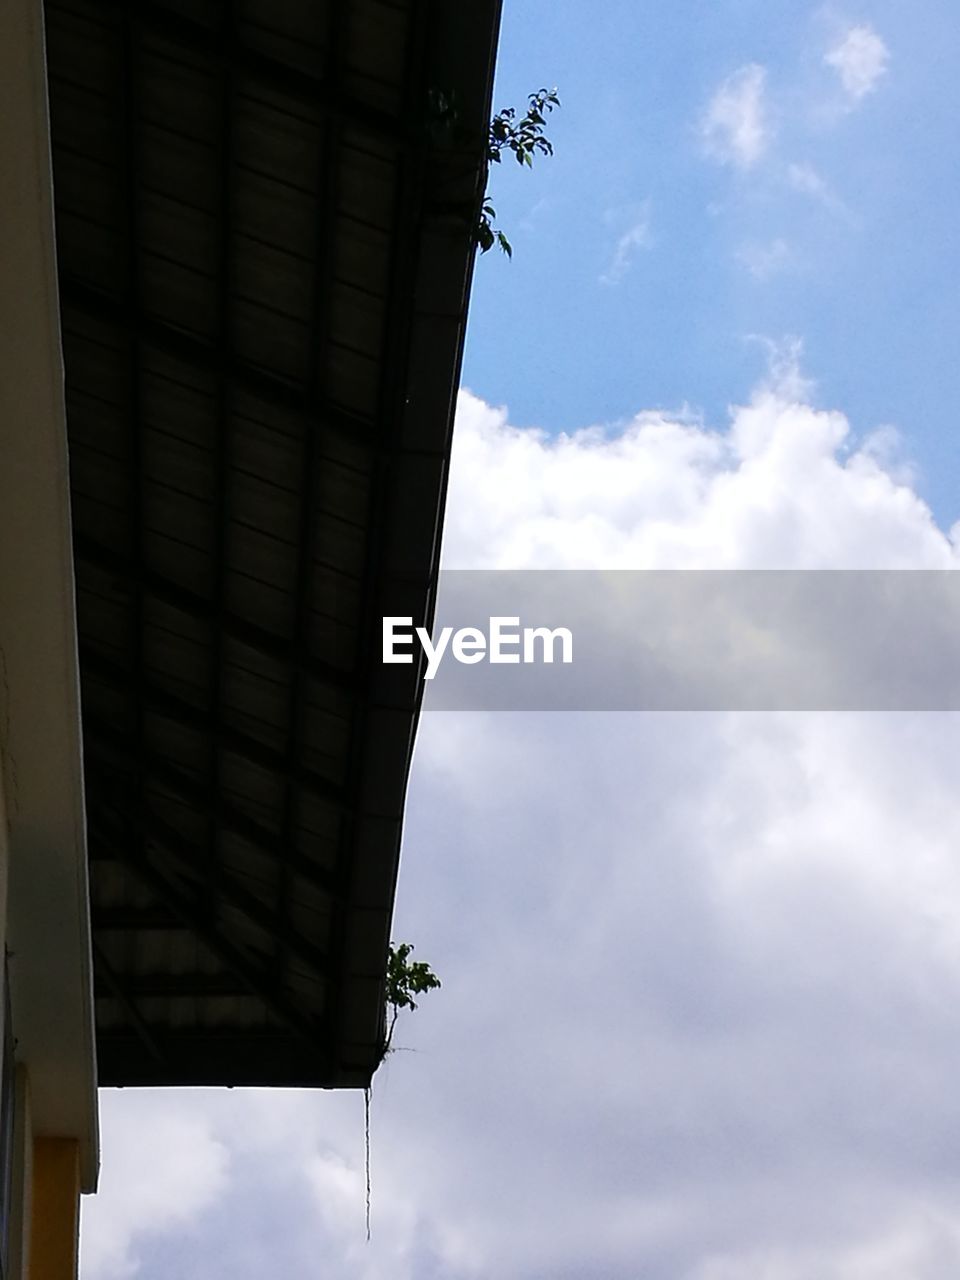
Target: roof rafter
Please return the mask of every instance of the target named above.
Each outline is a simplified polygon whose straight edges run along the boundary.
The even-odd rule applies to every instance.
[[[283,668],[298,662],[311,677],[334,688],[348,690],[355,688],[358,679],[354,673],[306,654],[296,654],[292,645],[273,633],[227,610],[219,614],[223,633]],[[209,623],[215,615],[217,607],[206,598],[181,586],[149,567],[143,567],[142,578],[145,592],[172,608],[195,620]],[[74,539],[75,551],[79,559],[125,582],[136,574],[137,568],[127,557],[99,543],[84,533],[76,533]]]
[[[151,346],[198,371],[232,379],[237,386],[266,403],[282,410],[308,416],[311,422],[322,421],[325,427],[356,446],[375,447],[369,423],[334,404],[313,399],[304,387],[263,369],[224,349],[221,344],[170,324],[158,317],[149,315],[121,299],[96,289],[67,270],[59,278],[61,296],[69,307],[86,316],[114,325],[124,333],[135,331],[146,346]]]
[[[324,75],[314,75],[275,58],[238,38],[225,48],[221,31],[150,0],[138,0],[137,10],[145,27],[181,49],[199,54],[216,65],[230,61],[249,75],[275,90],[331,117],[347,120],[393,142],[419,147],[424,147],[424,127],[413,114],[399,118],[347,93]],[[114,7],[124,7],[125,0],[110,0]]]
[[[343,788],[330,780],[301,764],[297,757],[277,751],[264,742],[227,724],[222,720],[154,684],[146,678],[138,680],[117,663],[96,652],[88,643],[80,646],[80,657],[85,671],[143,700],[145,706],[184,728],[208,735],[215,748],[227,751],[285,780],[291,780],[320,799],[338,807],[344,803]]]
[[[124,736],[88,716],[86,726],[89,733],[90,767],[94,773],[113,781],[127,782],[131,774],[155,777],[163,787],[171,791],[198,813],[205,813],[209,804],[213,803],[202,785],[172,766],[166,759],[152,752],[143,751],[137,756],[131,756],[131,744]],[[269,857],[275,856],[279,836],[219,797],[216,802],[220,810],[224,825],[245,841]],[[337,898],[338,888],[336,877],[319,864],[295,851],[291,856],[293,869],[307,882],[333,900]],[[116,764],[118,757],[123,760],[122,768]]]
[[[178,888],[145,856],[139,856],[121,837],[118,841],[106,827],[100,815],[91,815],[90,824],[106,847],[113,851],[116,859],[138,876],[187,928],[191,930],[223,964],[243,981],[251,993],[259,998],[286,1027],[313,1047],[319,1060],[327,1057],[321,1045],[320,1026],[307,1018],[284,996],[277,983],[267,978],[257,965],[221,935]]]

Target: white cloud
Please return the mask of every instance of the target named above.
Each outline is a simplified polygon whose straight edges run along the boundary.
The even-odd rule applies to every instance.
[[[554,202],[551,198],[544,196],[537,200],[521,218],[517,224],[518,230],[528,234],[537,231],[542,223],[544,214],[549,212],[554,206]]]
[[[597,427],[557,437],[509,426],[505,412],[462,393],[444,543],[445,567],[772,568],[955,567],[957,553],[914,492],[888,474],[874,447],[851,447],[851,426],[842,413],[814,408],[802,398],[809,389],[799,370],[796,347],[771,350],[771,376],[746,403],[732,410],[729,428],[722,433],[662,411],[645,411],[615,433]]]
[[[696,1280],[808,1280],[812,1275],[821,1280],[901,1280],[908,1276],[913,1280],[937,1280],[956,1271],[960,1263],[960,1216],[951,1214],[941,1206],[920,1205],[899,1215],[886,1231],[866,1241],[851,1243],[833,1252],[801,1247],[787,1255],[782,1249],[711,1260],[696,1272]]]
[[[766,376],[758,384],[753,395],[773,392],[781,403],[810,406],[815,402],[816,382],[803,371],[804,345],[802,339],[789,335],[775,341],[764,334],[745,334],[745,342],[757,344],[764,353],[767,365]]]
[[[960,725],[956,716],[747,715],[425,715],[408,808],[397,922],[445,984],[397,1032],[400,1046],[374,1082],[372,1242],[364,1242],[362,1101],[355,1094],[105,1094],[104,1179],[100,1198],[85,1204],[84,1273],[88,1280],[198,1273],[215,1280],[323,1274],[333,1280],[451,1280],[661,1276],[686,1280],[938,1280],[958,1267],[960,1108],[955,1086],[960,990],[960,814],[955,773]],[[813,407],[796,346],[771,348],[771,373],[717,431],[686,415],[646,410],[616,431],[597,427],[557,438],[511,426],[507,412],[461,394],[444,546],[447,567],[958,567],[957,551],[907,484],[886,469],[884,449],[858,446],[843,413]]]
[[[721,1277],[892,1277],[871,1259],[922,1261],[931,1280],[942,1220],[957,1222],[951,1145],[960,1128],[951,1075],[959,1041],[950,1011],[960,990],[960,958],[955,940],[960,888],[951,850],[960,833],[949,760],[957,726],[922,717],[545,717],[426,718],[411,814],[411,833],[436,833],[415,846],[429,903],[409,884],[403,894],[457,1004],[424,1032],[415,1066],[429,1099],[413,1105],[396,1140],[410,1152],[419,1126],[443,1133],[448,1185],[425,1151],[408,1175],[461,1230],[484,1274]],[[459,870],[448,867],[454,838]],[[910,1249],[897,1248],[904,1223]]]
[[[765,95],[766,70],[758,64],[747,64],[725,80],[710,101],[701,123],[701,134],[708,153],[721,161],[745,170],[754,167],[766,152],[772,137]]]
[[[764,281],[790,268],[795,262],[793,253],[788,243],[781,236],[767,242],[752,242],[744,245],[738,250],[737,257],[755,279]]]
[[[886,44],[869,24],[852,25],[824,57],[824,62],[836,71],[840,78],[843,89],[852,103],[857,103],[876,88],[880,80],[887,71],[890,56]]]
[[[856,223],[854,215],[842,199],[838,196],[824,177],[810,163],[790,163],[786,171],[786,179],[789,186],[795,191],[816,202],[831,213],[852,225]]]
[[[286,1090],[110,1090],[101,1095],[104,1165],[98,1196],[84,1201],[81,1249],[83,1280],[151,1280],[165,1274],[202,1274],[210,1280],[262,1280],[263,1275],[313,1275],[317,1268],[342,1280],[419,1280],[425,1256],[459,1268],[456,1275],[471,1276],[456,1227],[424,1220],[416,1189],[409,1186],[407,1154],[384,1143],[384,1116],[389,1117],[390,1066],[381,1069],[373,1099],[372,1242],[366,1242],[363,1101],[358,1093]]]
[[[789,185],[795,190],[819,200],[825,201],[831,199],[828,185],[819,173],[809,164],[792,163],[788,166],[787,175]]]
[[[651,225],[651,209],[649,201],[645,201],[631,221],[631,225],[619,236],[610,262],[600,277],[600,282],[607,285],[616,285],[629,270],[638,251],[649,249],[652,245]]]
[[[81,1236],[85,1275],[92,1280],[116,1280],[140,1274],[139,1259],[151,1236],[189,1229],[225,1190],[228,1150],[212,1133],[195,1106],[176,1101],[176,1094],[132,1092],[101,1094],[102,1146],[105,1152],[99,1194],[83,1201]]]

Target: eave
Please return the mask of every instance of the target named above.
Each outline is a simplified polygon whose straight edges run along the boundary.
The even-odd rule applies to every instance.
[[[389,612],[431,622],[455,392],[459,374],[499,9],[497,0],[455,6],[444,0],[119,5],[101,0],[47,0],[46,15],[79,638],[100,1084],[366,1085],[383,1052],[385,970],[406,785],[422,690],[419,671],[379,664],[380,617]],[[430,89],[454,90],[461,110],[456,140],[429,118]]]

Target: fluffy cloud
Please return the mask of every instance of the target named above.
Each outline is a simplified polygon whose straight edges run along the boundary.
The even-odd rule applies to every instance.
[[[887,70],[890,55],[885,43],[871,26],[864,24],[850,27],[824,57],[825,63],[836,71],[846,94],[852,103],[856,103],[874,90]]]
[[[651,214],[650,201],[645,201],[624,232],[618,237],[614,251],[609,264],[600,277],[600,282],[607,285],[617,284],[629,270],[637,253],[651,247],[652,239],[650,226]]]
[[[870,435],[854,446],[850,424],[842,413],[816,408],[797,397],[806,389],[791,352],[774,357],[772,376],[732,413],[728,430],[721,432],[676,414],[647,410],[613,433],[598,426],[558,437],[509,425],[505,410],[492,408],[466,393],[462,395],[445,535],[445,567],[670,568],[956,568],[956,552],[915,493],[891,474]],[[890,449],[890,429],[883,432],[884,449]]]
[[[960,990],[960,814],[955,781],[958,723],[954,716],[748,715],[425,715],[409,804],[396,927],[442,975],[444,987],[397,1029],[397,1046],[374,1083],[372,1242],[365,1244],[362,1105],[357,1096],[284,1093],[104,1096],[104,1191],[85,1211],[84,1275],[89,1280],[202,1273],[212,1280],[260,1280],[264,1273],[369,1280],[533,1280],[534,1276],[682,1280],[938,1280],[960,1264],[960,1112],[955,1088]],[[615,431],[597,427],[560,438],[511,426],[508,414],[464,392],[460,399],[445,541],[446,567],[957,567],[957,548],[871,439],[857,439],[843,414],[814,407],[791,350],[776,354],[769,379],[716,430],[684,415],[645,411]]]
[[[133,1093],[102,1096],[102,1146],[106,1153],[99,1194],[83,1203],[82,1246],[85,1274],[108,1280],[141,1274],[141,1250],[149,1250],[150,1238],[174,1231],[188,1231],[224,1191],[229,1154],[227,1147],[216,1138],[194,1105],[178,1103],[173,1095]]]
[[[765,153],[771,138],[765,95],[766,70],[758,64],[748,64],[726,79],[711,99],[701,122],[701,133],[707,152],[720,161],[745,170],[754,167]]]
[[[212,1280],[271,1275],[309,1276],[318,1273],[369,1280],[411,1280],[420,1274],[418,1262],[432,1250],[439,1257],[457,1258],[455,1231],[443,1232],[441,1224],[423,1223],[416,1190],[409,1185],[403,1152],[383,1151],[381,1095],[388,1089],[383,1069],[373,1107],[374,1243],[366,1244],[363,1099],[360,1095],[280,1090],[123,1090],[102,1093],[104,1168],[99,1195],[84,1201],[81,1251],[84,1280],[157,1280],[169,1274],[202,1274]]]
[[[796,1280],[811,1273],[837,1280],[933,1279],[960,1262],[959,1162],[947,1153],[960,1124],[950,1079],[960,1042],[950,1012],[960,986],[960,882],[953,853],[960,835],[951,766],[958,726],[954,717],[758,716],[585,716],[426,718],[410,825],[434,836],[412,855],[448,907],[417,901],[416,885],[405,881],[406,909],[435,948],[460,1008],[426,1031],[424,1064],[455,1141],[472,1152],[459,1222],[488,1273],[681,1277],[685,1280]],[[505,412],[463,395],[446,546],[447,566],[957,567],[956,550],[912,491],[885,470],[869,439],[857,445],[844,415],[813,408],[790,350],[774,354],[771,377],[718,433],[676,415],[644,413],[616,433],[595,429],[559,438],[513,429]]]
[[[960,890],[952,852],[960,832],[949,762],[956,727],[918,719],[613,717],[510,724],[478,717],[466,728],[427,718],[411,815],[414,829],[445,835],[414,854],[444,905],[415,907],[417,933],[428,939],[456,1007],[425,1027],[415,1067],[429,1096],[408,1104],[399,1144],[415,1150],[417,1129],[425,1125],[470,1159],[432,1172],[410,1169],[457,1223],[484,1274],[719,1277],[888,1276],[906,1258],[931,1280],[946,1256],[955,1266],[957,1161],[949,1154],[960,1124],[950,1077],[960,1042],[950,1013],[960,982],[955,929]]]

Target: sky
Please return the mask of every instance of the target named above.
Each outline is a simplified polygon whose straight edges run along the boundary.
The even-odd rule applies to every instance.
[[[960,1268],[960,806],[956,783],[960,722],[956,713],[431,713],[427,699],[410,787],[394,938],[412,941],[444,983],[396,1026],[396,1045],[375,1079],[372,1110],[372,1240],[365,1240],[363,1099],[353,1094],[207,1090],[103,1092],[101,1192],[83,1204],[82,1280],[306,1278],[382,1280],[945,1280]],[[529,172],[496,174],[495,203],[515,254],[478,263],[443,545],[446,569],[960,569],[957,448],[956,139],[960,14],[935,0],[836,7],[721,0],[654,6],[604,0],[592,6],[507,0],[496,103],[556,83],[564,105],[549,125],[557,155]]]
[[[588,4],[506,0],[495,105],[521,104],[532,89],[557,84],[563,105],[549,123],[557,154],[535,171],[494,173],[495,204],[517,251],[508,271],[485,262],[475,281],[464,383],[493,404],[508,403],[516,423],[553,432],[627,421],[641,408],[689,409],[722,428],[728,406],[746,396],[763,370],[767,340],[802,339],[821,403],[846,410],[856,434],[892,425],[908,438],[919,490],[946,528],[960,516],[960,432],[957,428],[960,248],[954,217],[960,200],[957,130],[960,26],[953,0],[877,0],[848,7],[786,0],[686,0],[666,6],[611,0]]]

